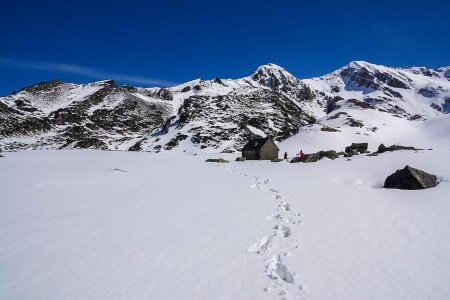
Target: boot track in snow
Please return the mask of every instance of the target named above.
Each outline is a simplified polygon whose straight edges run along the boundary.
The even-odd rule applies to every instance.
[[[265,274],[270,280],[264,290],[269,293],[273,293],[281,299],[307,299],[311,297],[306,293],[304,285],[299,282],[298,275],[287,265],[283,262],[283,258],[293,255],[293,251],[299,248],[299,236],[295,226],[302,224],[300,212],[294,212],[290,204],[286,201],[285,197],[278,189],[274,188],[269,178],[264,179],[258,175],[253,177],[254,184],[251,185],[251,189],[268,192],[271,194],[271,199],[276,201],[276,205],[272,214],[266,218],[274,223],[272,232],[266,236],[263,237],[246,249],[247,252],[254,253],[260,256],[265,266]],[[236,164],[229,169],[235,174],[243,176],[248,176],[248,174],[237,169]]]

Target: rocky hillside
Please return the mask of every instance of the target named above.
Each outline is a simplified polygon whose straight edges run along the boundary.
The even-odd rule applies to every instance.
[[[170,97],[170,93],[166,94],[164,89],[141,89],[125,86],[117,87],[113,81],[106,81],[83,85],[51,81],[28,87],[15,94],[1,99],[0,104],[0,132],[2,147],[6,149],[77,148],[114,149],[116,145],[126,143],[134,138],[138,138],[150,130],[157,128],[165,118],[171,115],[173,108]]]
[[[170,88],[140,88],[128,86],[118,86],[112,81],[105,81],[88,84],[76,84],[57,81],[46,82],[25,88],[15,94],[0,98],[0,147],[7,150],[22,149],[50,149],[81,148],[146,151],[162,151],[175,149],[183,151],[215,151],[233,152],[241,148],[248,138],[271,134],[276,140],[281,141],[309,128],[316,128],[328,132],[339,132],[344,128],[354,128],[367,134],[378,129],[386,118],[403,118],[412,122],[435,117],[450,112],[450,68],[431,69],[421,68],[394,68],[374,65],[364,62],[353,62],[339,70],[318,78],[300,80],[282,68],[272,64],[261,66],[250,76],[239,79],[196,80]]]
[[[303,80],[313,90],[324,107],[324,111],[315,113],[323,115],[330,113],[346,103],[351,102],[355,99],[366,104],[388,112],[399,117],[412,119],[429,118],[444,113],[450,112],[450,67],[435,69],[429,69],[421,67],[401,68],[380,66],[360,61],[355,61],[340,69],[322,77]]]

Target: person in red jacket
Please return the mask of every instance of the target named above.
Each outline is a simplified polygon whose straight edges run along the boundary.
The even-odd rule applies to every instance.
[[[304,156],[304,152],[303,154],[302,148],[299,153],[299,156],[302,157]]]

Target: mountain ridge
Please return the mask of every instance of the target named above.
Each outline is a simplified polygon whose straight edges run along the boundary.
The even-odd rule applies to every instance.
[[[340,113],[346,113],[350,116],[354,110],[368,109],[398,117],[413,120],[434,118],[450,111],[450,66],[432,70],[421,67],[389,67],[372,64],[364,61],[353,61],[345,66],[323,76],[301,80],[276,64],[271,63],[260,66],[249,76],[237,79],[198,79],[168,88],[143,88],[125,85],[119,86],[112,80],[105,80],[87,84],[66,83],[61,81],[50,81],[27,87],[14,94],[0,98],[0,137],[0,147],[8,150],[21,149],[44,149],[87,148],[117,150],[161,151],[175,149],[186,151],[218,151],[233,152],[239,150],[247,139],[270,133],[278,141],[284,140],[298,133],[303,126],[315,124],[328,128],[365,125],[351,116],[339,124],[328,118]]]

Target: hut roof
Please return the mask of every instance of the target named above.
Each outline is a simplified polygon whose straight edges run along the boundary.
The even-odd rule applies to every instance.
[[[261,138],[253,139],[247,142],[243,148],[242,151],[252,151],[252,150],[256,151],[260,150],[265,143],[271,138],[269,137],[265,137],[267,138]]]

